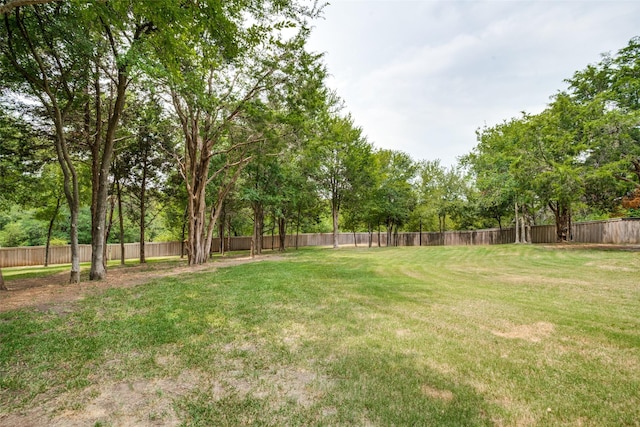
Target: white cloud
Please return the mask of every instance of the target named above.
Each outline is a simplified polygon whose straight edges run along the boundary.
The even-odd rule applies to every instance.
[[[598,61],[600,53],[621,49],[635,33],[640,14],[640,2],[610,1],[490,1],[353,1],[336,3],[327,7],[325,21],[320,21],[310,43],[313,49],[327,52],[326,60],[333,76],[329,83],[343,98],[356,121],[377,146],[405,150],[416,159],[442,158],[444,164],[452,164],[456,157],[468,153],[475,144],[475,129],[519,115],[520,111],[539,112],[555,92],[565,88],[563,80],[587,65]]]

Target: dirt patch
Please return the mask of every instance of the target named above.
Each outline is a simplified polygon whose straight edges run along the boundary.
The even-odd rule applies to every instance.
[[[187,266],[186,264],[162,263],[147,264],[130,267],[111,268],[105,280],[93,282],[85,281],[78,284],[68,284],[68,272],[40,278],[19,279],[5,282],[9,290],[0,292],[0,312],[4,312],[24,308],[34,308],[38,310],[47,312],[52,311],[58,314],[63,315],[73,311],[73,303],[111,288],[127,288],[147,283],[155,279],[189,273],[212,271],[219,268],[252,262],[283,259],[281,255],[263,255],[253,258],[244,256],[221,259],[199,266]]]
[[[199,376],[196,372],[186,371],[175,378],[145,379],[114,383],[109,383],[88,387],[79,393],[65,393],[50,401],[40,404],[19,413],[14,413],[0,419],[0,425],[23,426],[33,426],[44,425],[57,427],[70,426],[85,426],[101,424],[124,426],[175,426],[181,424],[174,409],[174,400],[188,394],[199,384]],[[71,407],[68,402],[73,402]]]
[[[434,388],[428,385],[424,384],[421,388],[422,393],[427,396],[434,399],[442,400],[448,402],[453,400],[454,396],[452,392],[448,390],[442,390]]]
[[[570,250],[591,250],[614,251],[623,251],[640,252],[640,245],[634,244],[607,244],[585,243],[558,243],[556,244],[541,244],[540,246],[548,249],[559,250],[557,249]]]
[[[494,335],[510,339],[522,339],[527,341],[536,343],[549,336],[554,330],[554,325],[547,322],[538,322],[530,325],[517,325],[505,331],[497,331],[493,330],[491,331]]]

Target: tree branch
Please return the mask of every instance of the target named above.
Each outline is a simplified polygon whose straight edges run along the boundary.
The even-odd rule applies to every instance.
[[[14,9],[21,7],[39,4],[50,3],[58,1],[59,0],[9,0],[6,4],[0,5],[0,14],[5,14],[9,13]]]

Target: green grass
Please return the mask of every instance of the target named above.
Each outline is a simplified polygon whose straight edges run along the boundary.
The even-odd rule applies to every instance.
[[[391,248],[357,249],[303,249],[280,260],[247,264],[201,273],[170,277],[130,289],[113,289],[76,304],[73,313],[21,311],[0,314],[0,425],[4,415],[36,406],[49,408],[48,417],[88,414],[99,404],[112,410],[86,419],[93,423],[119,425],[130,410],[138,424],[168,421],[174,418],[184,425],[580,425],[604,426],[639,425],[640,409],[640,253],[506,245],[487,247]],[[146,406],[127,406],[126,399],[145,398]]]

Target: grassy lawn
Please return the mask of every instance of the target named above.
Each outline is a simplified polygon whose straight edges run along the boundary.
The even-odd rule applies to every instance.
[[[640,253],[506,245],[486,247],[304,249],[280,259],[222,268],[213,273],[197,273],[169,277],[129,289],[114,289],[74,304],[71,309],[40,312],[25,310],[0,314],[0,423],[28,419],[55,424],[128,425],[543,425],[640,426]]]

